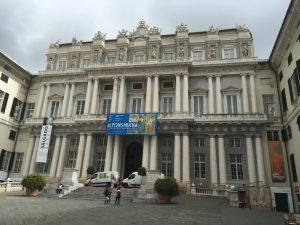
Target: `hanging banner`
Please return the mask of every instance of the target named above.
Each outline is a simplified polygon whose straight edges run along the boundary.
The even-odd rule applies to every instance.
[[[42,129],[41,131],[39,143],[37,153],[36,162],[39,162],[46,163],[50,140],[51,137],[52,127],[53,118],[51,117],[47,118],[44,118]]]
[[[108,114],[107,116],[106,127],[106,135],[133,135],[152,136],[156,135],[157,121],[157,113],[126,113],[122,114]]]
[[[268,147],[270,162],[271,166],[272,180],[274,182],[285,182],[286,180],[284,165],[284,160],[282,150],[282,146],[281,141],[268,141]]]

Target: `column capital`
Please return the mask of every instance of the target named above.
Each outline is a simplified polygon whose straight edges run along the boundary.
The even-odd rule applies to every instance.
[[[181,134],[181,132],[174,132],[174,135],[177,136]]]
[[[146,75],[146,78],[151,78],[153,76],[151,75]]]
[[[240,73],[240,75],[241,77],[249,75],[246,73]]]
[[[85,135],[87,134],[83,132],[79,132],[79,134],[80,136]]]
[[[87,80],[88,81],[92,81],[94,79],[92,77],[88,77]]]
[[[220,138],[224,138],[225,134],[217,134],[217,137]]]
[[[217,78],[221,78],[223,76],[220,74],[216,74],[215,77]]]
[[[262,138],[262,135],[260,134],[255,134],[255,136],[254,134],[255,138]]]
[[[253,72],[249,73],[249,76],[255,76],[255,74],[256,73]]]
[[[121,75],[123,76],[119,76],[120,81],[121,80],[125,80],[125,76]]]
[[[187,76],[187,77],[191,74],[187,73],[182,73],[182,74],[183,77]]]
[[[185,136],[189,136],[189,132],[182,132],[182,135]]]
[[[179,76],[179,77],[183,74],[179,73],[175,73],[175,75],[174,73],[175,77]]]
[[[159,75],[157,74],[153,75],[152,75],[155,79],[156,77],[159,78]]]
[[[210,139],[211,138],[215,138],[216,136],[216,134],[209,134]]]
[[[246,138],[252,138],[253,136],[253,134],[246,134]]]
[[[119,77],[116,75],[112,77],[113,80],[117,80]]]
[[[49,86],[50,88],[51,84],[52,83],[45,83],[45,86],[48,87]]]
[[[207,78],[211,78],[215,75],[209,74],[211,75],[207,75]]]
[[[62,136],[63,138],[67,138],[68,136],[68,134],[63,134]]]

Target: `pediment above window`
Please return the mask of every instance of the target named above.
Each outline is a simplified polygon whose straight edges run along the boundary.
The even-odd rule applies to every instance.
[[[200,88],[198,88],[191,90],[190,93],[206,93],[207,95],[208,91],[208,90]]]
[[[76,94],[72,97],[77,98],[83,98],[81,97],[85,98],[86,94],[84,93],[78,93]]]
[[[233,93],[238,93],[242,91],[242,89],[232,86],[229,86],[221,90],[223,94],[224,93],[230,93],[228,92]]]
[[[62,95],[55,93],[51,95],[49,95],[49,99],[61,99],[64,97]]]

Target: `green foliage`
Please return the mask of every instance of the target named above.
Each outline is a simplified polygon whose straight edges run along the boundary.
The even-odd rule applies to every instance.
[[[146,176],[147,175],[147,171],[145,167],[140,167],[138,170],[138,175],[142,176]]]
[[[89,166],[87,169],[87,174],[91,175],[95,173],[96,172],[96,168],[93,166]]]
[[[38,190],[41,191],[46,185],[46,181],[44,177],[38,174],[31,174],[24,177],[21,183],[23,187],[27,188],[28,189]]]
[[[170,177],[168,177],[164,179],[157,179],[154,186],[156,192],[161,195],[165,195],[171,197],[179,196],[179,186],[174,178]]]

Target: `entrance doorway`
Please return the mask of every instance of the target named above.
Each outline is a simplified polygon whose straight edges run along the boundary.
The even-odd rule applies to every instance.
[[[138,142],[131,142],[133,143],[129,144],[126,150],[125,163],[124,178],[127,177],[133,172],[137,171],[142,165],[142,154],[143,146]]]
[[[281,212],[289,212],[288,197],[289,196],[285,193],[275,193],[275,199],[276,207],[276,211]]]

